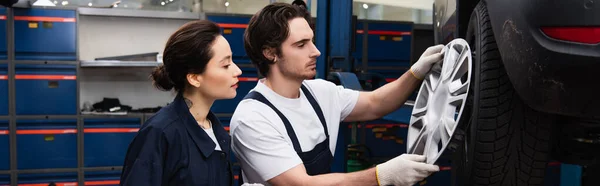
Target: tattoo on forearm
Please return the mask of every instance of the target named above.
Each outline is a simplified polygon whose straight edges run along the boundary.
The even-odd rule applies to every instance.
[[[184,98],[185,102],[189,109],[190,108],[194,105],[193,104],[192,101],[186,98]]]

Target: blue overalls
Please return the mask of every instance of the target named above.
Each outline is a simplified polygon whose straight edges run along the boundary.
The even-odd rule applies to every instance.
[[[263,103],[269,106],[276,112],[283,122],[286,129],[287,133],[291,140],[295,151],[301,159],[306,169],[308,175],[316,175],[329,173],[331,172],[330,168],[333,158],[332,154],[329,147],[329,136],[325,119],[322,110],[308,89],[303,84],[301,88],[319,118],[323,127],[326,138],[323,142],[317,144],[313,150],[307,152],[303,152],[299,143],[295,132],[289,120],[273,105],[261,94],[258,92],[253,91],[248,93],[244,99],[254,99]],[[240,172],[240,185],[243,181],[242,177]]]
[[[129,146],[125,160],[119,185],[136,186],[227,186],[234,184],[230,161],[230,146],[231,140],[229,135],[224,129],[216,116],[210,111],[207,117],[212,123],[212,127],[222,151],[215,150],[215,143],[198,124],[191,114],[181,94],[178,94],[173,102],[159,111],[144,124]]]

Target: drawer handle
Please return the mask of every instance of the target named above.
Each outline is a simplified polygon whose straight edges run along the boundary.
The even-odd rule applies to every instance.
[[[57,81],[48,81],[48,87],[51,88],[58,88],[59,86],[59,82]]]

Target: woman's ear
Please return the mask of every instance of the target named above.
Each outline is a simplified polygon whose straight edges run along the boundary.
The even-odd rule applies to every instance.
[[[201,86],[202,82],[202,80],[203,80],[201,75],[199,74],[187,74],[186,78],[190,85],[197,88]]]
[[[277,56],[274,48],[266,48],[264,49],[263,50],[263,55],[268,59],[271,61],[276,62],[277,60]]]

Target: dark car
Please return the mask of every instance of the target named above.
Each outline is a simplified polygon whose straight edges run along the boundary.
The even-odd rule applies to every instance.
[[[471,113],[470,118],[462,119],[459,126],[464,132],[464,138],[454,154],[453,169],[460,185],[539,185],[543,184],[548,162],[554,161],[587,166],[600,164],[600,70],[600,1],[590,0],[552,0],[548,1],[530,0],[435,0],[433,23],[436,43],[446,44],[456,38],[464,38],[471,47],[473,61],[470,92],[467,104],[464,109]]]

